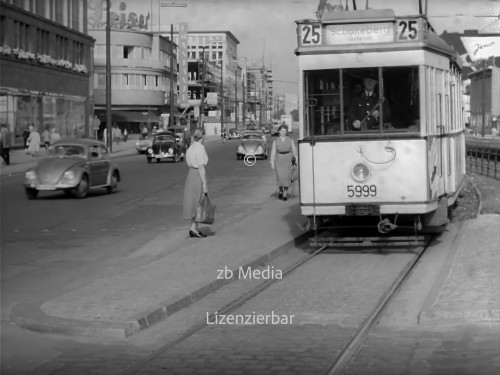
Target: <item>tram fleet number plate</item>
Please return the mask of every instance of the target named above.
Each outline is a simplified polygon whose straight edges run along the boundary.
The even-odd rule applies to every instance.
[[[373,197],[377,196],[377,189],[376,185],[347,185],[347,195],[349,198],[358,197],[358,198],[363,197]]]

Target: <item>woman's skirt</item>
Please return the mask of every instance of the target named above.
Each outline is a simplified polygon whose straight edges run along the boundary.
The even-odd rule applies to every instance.
[[[190,168],[186,180],[185,185],[183,205],[183,218],[187,220],[192,220],[195,216],[195,212],[202,193],[202,182],[199,173],[198,169]]]
[[[277,153],[275,160],[275,167],[277,178],[277,185],[280,186],[287,187],[287,188],[291,185],[292,175],[292,163],[293,153],[289,153],[285,154],[281,154]]]

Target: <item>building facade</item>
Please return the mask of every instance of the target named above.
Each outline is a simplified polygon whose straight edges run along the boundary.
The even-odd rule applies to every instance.
[[[173,88],[177,88],[177,68],[175,47],[170,41],[158,34],[140,31],[112,29],[111,34],[110,46],[111,54],[111,100],[112,120],[122,131],[125,129],[137,133],[145,126],[150,130],[155,126],[162,126],[162,115],[170,113],[170,100],[176,105],[176,89],[171,98],[170,85],[170,79],[174,80]],[[94,111],[99,121],[99,137],[105,125],[106,117],[106,41],[105,30],[89,30],[89,34],[95,38],[93,83],[94,89]]]
[[[92,70],[93,38],[87,35],[87,1],[15,0],[0,0],[0,123],[6,123],[10,130],[14,147],[24,145],[22,134],[29,126],[35,127],[40,134],[45,130],[56,129],[62,137],[86,137],[90,135],[89,122],[91,115],[91,97],[92,89],[90,79]]]
[[[167,126],[172,106],[176,112],[177,101],[176,97],[178,76],[177,67],[177,46],[158,32],[151,32],[151,13],[142,14],[137,13],[136,2],[113,2],[110,9],[110,42],[111,107],[113,124],[124,130],[137,133],[145,126],[151,131],[154,127]],[[89,0],[88,33],[95,39],[93,84],[94,90],[94,133],[99,139],[106,124],[106,46],[106,14],[103,1]]]

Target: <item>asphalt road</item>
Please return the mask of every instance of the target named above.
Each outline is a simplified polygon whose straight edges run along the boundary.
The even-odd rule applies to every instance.
[[[45,300],[82,286],[104,275],[116,274],[153,261],[158,253],[134,254],[137,250],[161,233],[167,232],[172,240],[187,237],[189,224],[181,218],[184,182],[187,172],[186,163],[147,163],[144,155],[134,154],[113,159],[120,167],[122,178],[117,193],[108,195],[105,190],[90,193],[86,199],[67,198],[62,192],[44,192],[35,200],[28,200],[22,187],[23,173],[2,177],[0,181],[1,208],[1,284],[2,348],[8,347],[13,351],[18,350],[16,343],[30,351],[31,342],[35,351],[40,352],[40,363],[53,355],[54,346],[60,345],[61,338],[48,339],[45,335],[40,346],[40,335],[18,329],[9,323],[10,310],[18,303],[28,300]],[[258,161],[252,168],[236,160],[235,149],[238,142],[234,140],[223,143],[219,141],[205,142],[210,162],[207,167],[209,192],[212,200],[221,208],[226,201],[243,203],[248,192],[259,187],[261,181],[268,181],[274,174],[267,161]],[[237,204],[229,211],[225,212],[225,220],[230,221],[253,210],[251,205]]]

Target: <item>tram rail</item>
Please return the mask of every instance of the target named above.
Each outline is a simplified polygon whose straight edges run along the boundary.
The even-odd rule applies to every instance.
[[[311,249],[301,258],[282,271],[283,279],[269,279],[243,294],[237,299],[209,315],[208,321],[204,319],[193,326],[175,339],[168,342],[146,357],[136,362],[119,374],[122,375],[130,375],[138,373],[149,363],[166,352],[199,332],[208,326],[208,322],[213,321],[216,315],[227,315],[239,308],[250,300],[258,295],[278,281],[282,281],[295,270],[307,263],[317,256],[324,253],[331,254],[335,254],[338,248],[325,245],[318,248]],[[375,308],[362,323],[352,340],[346,345],[340,356],[336,358],[332,361],[332,365],[328,368],[328,374],[338,374],[354,356],[373,326],[380,320],[387,306],[400,289],[423,254],[431,240],[430,236],[426,236],[421,243],[416,243],[412,246],[401,246],[403,251],[414,254],[412,258],[401,271],[397,278],[383,294]],[[373,246],[368,246],[366,251],[374,251]],[[353,253],[361,252],[359,245]],[[391,253],[394,246],[391,246]],[[307,240],[303,240],[305,245]],[[345,251],[351,251],[344,248]],[[383,251],[378,248],[377,251]]]

